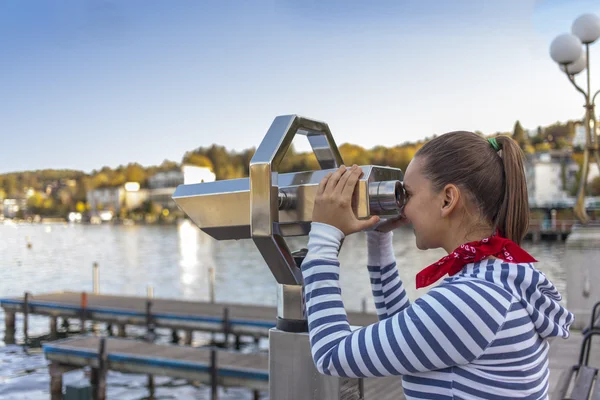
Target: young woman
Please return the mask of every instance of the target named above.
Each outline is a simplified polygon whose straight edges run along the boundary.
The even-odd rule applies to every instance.
[[[545,399],[548,395],[548,338],[555,336],[567,338],[574,316],[559,304],[561,297],[552,283],[531,263],[537,261],[518,246],[527,231],[529,216],[527,193],[521,151],[516,142],[505,136],[487,140],[471,132],[453,132],[435,138],[420,149],[405,171],[404,183],[407,199],[401,218],[386,221],[367,233],[368,247],[368,266],[379,323],[351,331],[341,297],[338,252],[341,241],[347,235],[375,227],[379,220],[378,216],[362,222],[356,218],[351,207],[352,195],[362,172],[357,166],[341,168],[322,179],[316,197],[307,255],[302,265],[312,355],[317,369],[323,374],[350,377],[370,377],[402,375],[405,396],[409,399]],[[418,249],[443,248],[449,255],[417,274],[417,287],[429,286],[447,274],[447,278],[411,304],[400,280],[392,246],[392,230],[409,222],[413,225]]]

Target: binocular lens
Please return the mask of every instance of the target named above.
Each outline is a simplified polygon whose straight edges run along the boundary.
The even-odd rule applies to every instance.
[[[370,215],[389,215],[400,214],[405,202],[405,198],[404,189],[401,181],[396,180],[394,181],[389,181],[373,182],[369,183],[369,195]]]

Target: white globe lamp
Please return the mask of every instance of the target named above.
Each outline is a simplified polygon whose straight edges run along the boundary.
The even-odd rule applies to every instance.
[[[579,17],[573,22],[572,29],[572,33],[580,39],[583,44],[590,44],[594,42],[600,38],[600,17],[594,14],[584,14]]]
[[[582,41],[576,36],[568,33],[557,36],[552,42],[550,48],[550,54],[552,59],[559,64],[570,64],[576,62],[581,57],[582,49]]]
[[[581,52],[581,54],[580,58],[576,61],[572,63],[568,64],[561,64],[560,67],[563,72],[567,72],[570,75],[575,75],[580,73],[586,69],[586,62],[587,60],[585,52]]]

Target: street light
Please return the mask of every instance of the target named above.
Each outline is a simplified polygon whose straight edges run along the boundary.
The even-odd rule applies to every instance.
[[[596,131],[595,100],[600,91],[599,89],[595,94],[591,95],[589,46],[600,38],[600,17],[594,14],[584,14],[574,21],[571,29],[572,33],[560,35],[553,40],[550,47],[550,54],[553,60],[558,63],[560,67],[577,90],[584,95],[586,112],[585,116],[586,144],[584,150],[584,157],[576,204],[574,210],[577,217],[584,225],[590,221],[585,209],[585,188],[588,176],[590,162],[595,160],[600,169],[599,140]],[[575,76],[587,69],[587,90],[582,89],[575,81]]]

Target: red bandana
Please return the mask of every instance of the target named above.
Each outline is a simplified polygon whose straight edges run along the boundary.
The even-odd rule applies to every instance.
[[[442,277],[447,274],[451,276],[461,271],[466,264],[477,262],[491,256],[501,259],[508,262],[520,263],[535,262],[537,261],[517,244],[509,239],[503,238],[496,234],[480,241],[470,242],[462,245],[452,253],[444,257],[437,262],[427,267],[416,275],[416,288],[426,287],[434,283]]]

